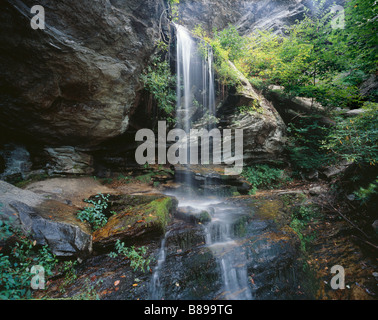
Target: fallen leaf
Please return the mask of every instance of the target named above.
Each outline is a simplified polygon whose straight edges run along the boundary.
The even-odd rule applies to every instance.
[[[131,286],[135,287],[139,285],[138,284],[136,283]]]
[[[120,282],[120,280],[118,280],[114,282],[114,286],[118,286]]]
[[[118,291],[119,289],[119,287],[117,287],[116,286],[115,291]]]

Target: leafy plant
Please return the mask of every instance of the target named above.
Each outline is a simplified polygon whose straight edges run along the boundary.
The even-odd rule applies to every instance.
[[[263,109],[261,107],[251,106],[240,106],[238,109],[241,114],[248,114],[252,115],[256,113],[263,113]]]
[[[289,177],[285,174],[284,170],[271,167],[267,165],[254,165],[256,166],[245,167],[241,175],[250,183],[251,183],[252,187],[250,194],[254,194],[258,188],[265,188],[270,189],[274,187],[277,187],[282,184],[288,181]]]
[[[73,261],[69,260],[70,261],[64,261],[59,267],[59,272],[64,274],[64,278],[62,282],[59,287],[59,292],[64,293],[66,287],[74,282],[77,278],[77,274],[75,268],[77,264],[77,261]]]
[[[306,251],[308,244],[312,242],[316,236],[315,231],[310,234],[305,235],[304,231],[310,221],[317,218],[319,215],[318,211],[314,205],[311,205],[303,203],[298,206],[298,205],[291,209],[291,219],[290,226],[295,232],[298,236],[300,240],[301,244],[301,248],[303,252]]]
[[[143,246],[139,248],[135,248],[135,246],[127,247],[126,247],[124,243],[119,240],[117,240],[115,246],[116,252],[110,252],[109,255],[110,257],[115,258],[119,256],[117,255],[122,255],[129,259],[130,261],[130,265],[134,270],[135,271],[139,268],[144,273],[146,268],[147,270],[151,261],[151,257],[146,257],[147,249],[147,248]]]
[[[378,103],[366,102],[363,108],[365,112],[352,118],[338,118],[336,126],[330,133],[326,141],[324,141],[324,149],[332,151],[338,157],[361,164],[365,163],[373,166],[378,163]]]
[[[171,8],[172,16],[174,21],[178,21],[179,16],[179,12],[178,7],[180,0],[169,0],[169,3]]]
[[[21,299],[30,298],[32,294],[30,282],[33,275],[30,272],[32,266],[37,265],[41,265],[45,271],[45,276],[49,276],[53,274],[53,270],[57,262],[57,260],[54,254],[52,254],[48,246],[38,247],[35,241],[30,240],[19,231],[14,229],[6,223],[3,222],[0,227],[3,235],[11,231],[13,236],[17,239],[9,255],[0,254],[0,299]]]
[[[289,124],[288,130],[289,134],[288,141],[286,148],[288,151],[291,162],[296,172],[307,171],[321,167],[326,163],[329,163],[333,161],[332,155],[323,148],[323,142],[328,138],[329,129],[319,123],[320,116],[316,115],[310,115],[312,116],[301,117],[296,125],[292,123]]]
[[[378,193],[378,176],[374,181],[367,186],[367,188],[360,187],[358,191],[354,192],[355,195],[357,199],[361,201],[362,204],[365,204],[369,202],[372,197],[377,195]]]
[[[174,116],[176,101],[176,93],[175,89],[176,83],[176,76],[172,75],[170,69],[168,62],[165,60],[160,62],[159,58],[155,57],[152,62],[152,65],[148,66],[144,73],[141,75],[141,79],[144,84],[145,88],[152,94],[156,101],[161,112],[160,117],[162,118],[166,118],[167,121],[173,123],[175,122]]]
[[[96,230],[102,227],[106,224],[108,219],[104,212],[108,207],[108,200],[110,195],[97,194],[94,198],[94,200],[88,199],[83,200],[88,203],[94,206],[89,206],[78,212],[77,215],[78,219],[84,222],[87,222],[91,224],[93,230]]]

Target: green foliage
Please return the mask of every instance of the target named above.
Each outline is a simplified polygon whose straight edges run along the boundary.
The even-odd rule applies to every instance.
[[[32,294],[30,281],[33,275],[30,272],[32,266],[37,265],[41,265],[45,271],[45,276],[50,276],[54,273],[52,271],[57,262],[55,255],[53,255],[47,246],[40,247],[36,246],[36,242],[29,239],[3,221],[0,227],[0,234],[8,236],[10,231],[13,237],[17,239],[14,246],[10,251],[9,255],[0,254],[0,299],[25,299],[30,298]]]
[[[176,93],[175,89],[176,83],[176,77],[172,75],[170,69],[169,65],[167,61],[160,61],[156,56],[153,60],[152,65],[148,66],[144,73],[141,75],[141,79],[144,84],[145,88],[152,94],[156,101],[158,105],[160,112],[160,118],[165,119],[169,122],[174,123],[174,116],[176,101]]]
[[[77,261],[73,261],[69,260],[70,261],[64,261],[59,267],[58,271],[63,274],[64,274],[64,278],[62,282],[59,287],[59,292],[64,293],[65,292],[65,288],[71,284],[73,284],[76,279],[77,281],[77,273],[75,268],[77,265]]]
[[[172,15],[173,21],[178,21],[179,16],[179,12],[178,7],[180,0],[169,0],[169,4],[171,8]]]
[[[345,12],[346,21],[344,29],[336,29],[331,26],[335,14],[324,7],[324,1],[314,1],[318,14],[307,16],[301,21],[288,28],[284,36],[275,34],[271,31],[256,31],[249,36],[241,37],[234,26],[230,25],[225,29],[219,32],[215,31],[212,39],[205,35],[200,27],[195,28],[195,33],[203,38],[213,46],[215,55],[217,59],[216,66],[225,84],[233,80],[232,71],[224,61],[230,59],[245,76],[256,86],[260,89],[265,89],[272,84],[283,86],[287,97],[300,96],[314,98],[326,108],[345,107],[360,103],[358,87],[368,76],[377,71],[377,52],[376,47],[378,42],[376,17],[377,13],[377,7],[374,0],[352,0],[347,2]]]
[[[11,221],[7,221],[4,219],[5,220],[0,220],[0,241],[6,240],[14,234],[11,227]],[[0,202],[0,214],[2,214],[2,205]]]
[[[98,280],[95,284],[92,283],[90,279],[86,278],[84,281],[84,283],[81,292],[77,294],[72,297],[72,300],[100,300],[100,299],[98,295],[95,286],[100,285],[98,284],[102,282],[102,280]]]
[[[298,236],[300,240],[301,244],[301,251],[305,252],[309,243],[310,243],[315,239],[316,235],[314,232],[308,235],[304,235],[304,231],[310,221],[311,221],[319,216],[319,213],[315,206],[302,203],[300,206],[295,206],[291,211],[291,221],[290,226],[295,232]]]
[[[246,43],[246,39],[244,37],[240,36],[235,26],[229,24],[228,28],[226,28],[221,31],[215,31],[214,38],[219,44],[222,49],[228,52],[229,59],[234,61],[242,56],[244,47]]]
[[[366,111],[352,118],[338,118],[336,126],[329,135],[327,140],[324,144],[323,148],[331,151],[336,155],[347,160],[362,164],[376,165],[378,162],[378,103],[365,102],[363,109]]]
[[[377,195],[378,193],[378,177],[377,177],[374,182],[370,183],[367,188],[360,187],[358,191],[354,192],[354,193],[359,201],[360,200],[362,204],[365,204],[369,202],[372,197]]]
[[[263,109],[261,107],[251,106],[241,106],[237,108],[241,114],[248,114],[252,115],[256,113],[263,113]]]
[[[274,187],[278,187],[289,180],[289,177],[285,174],[284,170],[279,169],[271,167],[267,165],[254,165],[256,166],[245,167],[241,175],[250,183],[252,184],[252,189],[250,193],[253,194],[257,191],[258,188],[263,188],[270,189]]]
[[[230,31],[225,30],[219,33],[215,31],[215,36],[212,38],[204,31],[201,25],[197,25],[194,30],[193,34],[203,39],[203,43],[199,43],[198,48],[199,52],[206,58],[208,54],[208,46],[210,45],[212,48],[214,56],[214,67],[217,74],[218,80],[222,85],[226,85],[237,86],[239,82],[238,70],[232,67],[230,63],[229,64],[230,58],[230,51],[233,56],[236,56],[236,52],[233,51],[231,52],[232,49],[237,47],[239,40],[233,40],[230,35],[237,33],[236,28],[235,30],[232,26],[232,30]]]
[[[127,247],[126,247],[124,243],[119,240],[117,240],[115,246],[116,252],[112,252],[108,254],[111,258],[115,258],[119,255],[120,255],[124,256],[130,260],[130,265],[134,270],[135,272],[138,268],[139,269],[143,272],[144,272],[149,269],[149,265],[151,261],[151,257],[146,257],[147,252],[147,248],[143,246],[139,248],[135,248],[135,246]]]
[[[378,53],[377,49],[378,39],[378,27],[377,23],[378,7],[375,0],[351,0],[346,2],[345,7],[345,21],[346,19],[345,30],[340,31],[338,38],[339,41],[345,40],[348,45],[344,54],[349,61],[352,61],[355,68],[362,70],[366,73],[375,73],[378,69]]]
[[[320,118],[317,114],[312,116],[302,117],[295,126],[292,122],[288,128],[289,135],[286,148],[288,151],[291,162],[294,168],[297,172],[306,171],[319,168],[325,164],[332,162],[334,160],[331,154],[324,149],[322,144],[327,138],[330,129],[318,123]]]
[[[108,207],[108,200],[110,195],[97,194],[94,198],[94,200],[88,199],[83,200],[88,203],[94,206],[89,206],[84,208],[83,210],[78,212],[77,215],[78,219],[84,222],[87,222],[91,224],[93,230],[96,230],[104,226],[107,222],[107,217],[104,212]]]

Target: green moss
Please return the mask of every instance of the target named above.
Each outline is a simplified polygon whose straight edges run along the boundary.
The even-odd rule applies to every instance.
[[[207,223],[211,221],[211,215],[206,211],[204,210],[200,212],[199,217],[199,222],[203,223]]]
[[[145,220],[147,224],[152,221],[156,221],[155,218],[156,216],[158,219],[157,221],[161,228],[164,231],[170,220],[170,213],[174,205],[173,203],[173,199],[168,197],[164,198],[163,198],[155,200],[150,203],[146,206],[146,211]]]

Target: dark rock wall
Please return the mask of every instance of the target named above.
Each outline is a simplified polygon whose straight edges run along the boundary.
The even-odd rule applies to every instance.
[[[33,30],[30,25],[31,17],[30,8],[37,3],[30,0],[1,0],[0,38],[0,146],[16,140],[39,158],[46,156],[46,150],[54,150],[54,157],[58,160],[60,150],[73,150],[69,167],[75,166],[76,153],[104,150],[108,152],[115,141],[125,145],[128,153],[134,146],[133,133],[142,127],[151,127],[155,123],[156,109],[140,82],[140,74],[149,63],[163,31],[166,39],[172,31],[166,14],[167,0],[82,0],[38,1],[45,8],[45,30]],[[201,23],[209,32],[214,28],[223,29],[230,23],[235,24],[243,35],[257,28],[272,28],[279,32],[302,16],[311,1],[293,0],[237,0],[181,0],[178,7],[179,23],[190,29]],[[4,159],[1,159],[0,168],[4,172]],[[82,168],[81,172],[86,172],[88,168]],[[64,163],[60,167],[64,168],[68,165]]]
[[[2,131],[25,138],[30,137],[37,142],[50,146],[68,146],[93,147],[106,140],[124,133],[129,125],[129,113],[134,107],[140,88],[139,77],[142,70],[147,65],[160,37],[159,28],[161,14],[165,8],[164,2],[155,0],[139,1],[109,1],[105,0],[93,1],[75,1],[71,0],[51,1],[43,0],[38,3],[45,8],[46,30],[33,30],[30,25],[30,7],[35,5],[35,1],[1,0],[0,62],[2,66],[0,76],[0,115]]]
[[[248,34],[257,29],[271,29],[278,33],[283,33],[285,29],[297,20],[303,19],[305,11],[308,9],[310,14],[314,14],[316,10],[313,5],[312,0],[239,0],[235,1],[231,0],[181,0],[179,8],[179,22],[192,30],[196,25],[200,25],[210,33],[214,28],[221,30],[231,24],[235,25],[241,34]],[[325,4],[326,8],[334,3],[339,4],[343,4],[346,0],[327,0]]]

